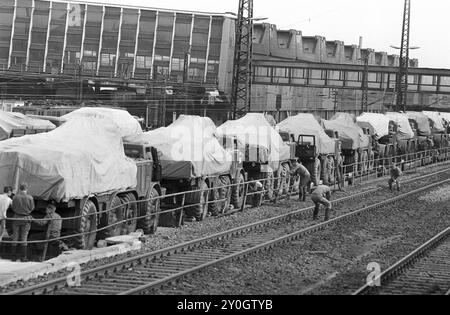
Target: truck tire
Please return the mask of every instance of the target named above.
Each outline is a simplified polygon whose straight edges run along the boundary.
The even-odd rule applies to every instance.
[[[147,201],[140,204],[139,211],[139,217],[143,217],[137,221],[137,228],[143,230],[144,234],[148,235],[155,234],[157,230],[158,226],[159,219],[160,205],[159,192],[153,187],[148,196],[146,197]]]
[[[221,200],[219,203],[219,213],[224,213],[228,211],[230,205],[231,199],[231,192],[232,190],[230,186],[231,184],[231,180],[229,176],[221,176],[219,179],[220,183],[219,192],[219,199]]]
[[[104,228],[99,234],[101,239],[106,239],[112,237],[120,236],[124,227],[124,223],[118,223],[124,220],[125,214],[126,206],[122,205],[124,204],[123,199],[116,195],[113,199],[109,206],[108,212],[103,214],[103,219],[101,225],[102,228]],[[109,209],[114,209],[110,211]]]
[[[283,165],[282,163],[281,175],[280,173],[281,181],[280,179],[281,184],[279,188],[280,190],[280,194],[282,195],[286,195],[289,193],[290,187],[290,179],[289,181],[290,175],[289,177],[290,170],[290,166],[288,163],[284,163]]]
[[[135,232],[137,228],[138,206],[136,198],[132,193],[128,193],[121,198],[124,205],[124,220],[126,220],[122,228],[122,233],[123,235],[127,235]]]
[[[76,232],[78,234],[85,234],[76,237],[75,242],[75,248],[83,250],[91,250],[95,246],[97,237],[96,232],[98,223],[97,218],[97,209],[95,204],[91,200],[87,200],[81,210],[77,215],[82,217],[79,220],[79,226]]]
[[[219,180],[217,179],[215,180],[214,181],[214,187],[210,190],[209,194],[209,198],[208,211],[212,216],[217,216],[219,213],[219,206],[220,194],[218,185]]]
[[[319,159],[316,159],[314,164],[313,167],[313,171],[311,175],[311,181],[315,184],[313,185],[318,186],[321,179],[321,164]]]
[[[235,209],[240,209],[242,206],[244,198],[245,181],[244,177],[241,173],[237,179],[236,185],[232,187],[231,198],[231,203]]]
[[[361,156],[361,172],[364,176],[368,171],[368,163],[369,161],[368,156],[368,152],[364,151]]]
[[[266,174],[262,176],[264,180],[264,184],[265,196],[270,200],[272,200],[274,196],[274,173],[272,172],[267,172],[269,173],[264,173]]]
[[[205,219],[208,211],[208,205],[207,201],[208,191],[209,188],[206,182],[207,181],[202,180],[200,184],[198,189],[194,189],[196,190],[200,190],[201,191],[193,194],[192,195],[192,202],[195,204],[187,208],[187,212],[188,216],[195,217],[196,221],[201,221]]]

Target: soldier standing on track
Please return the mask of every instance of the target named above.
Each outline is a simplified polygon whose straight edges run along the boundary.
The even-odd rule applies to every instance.
[[[295,160],[293,164],[293,168],[291,171],[291,176],[295,177],[298,176],[300,177],[299,190],[299,201],[303,201],[304,202],[306,201],[306,197],[307,187],[309,184],[311,180],[311,176],[308,170],[303,166],[301,162],[298,162],[298,160]]]
[[[315,189],[312,194],[311,198],[315,205],[314,214],[313,220],[317,220],[321,204],[325,206],[326,207],[325,212],[325,221],[329,221],[330,212],[332,208],[331,202],[331,188],[325,185],[320,185],[315,188]]]
[[[395,164],[393,164],[390,173],[391,176],[388,183],[391,193],[393,190],[393,184],[395,183],[397,187],[397,190],[400,191],[400,187],[399,178],[403,175],[401,169]]]

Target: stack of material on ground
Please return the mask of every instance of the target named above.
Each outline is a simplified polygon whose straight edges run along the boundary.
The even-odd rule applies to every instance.
[[[16,113],[10,112],[0,111],[0,140],[4,140],[9,138],[13,130],[23,130],[25,135],[27,130],[38,130],[47,131],[52,130],[57,127],[49,121],[41,119],[37,119],[28,117],[20,113]]]
[[[158,149],[162,155],[160,159],[162,166],[162,176],[166,179],[184,179],[197,178],[205,176],[212,176],[227,173],[231,167],[232,159],[232,155],[221,146],[215,135],[216,127],[210,118],[182,115],[170,126],[161,128],[144,133],[133,140],[136,141],[147,143]]]
[[[298,114],[298,115],[290,117],[285,120],[277,125],[280,131],[295,135],[294,136],[296,141],[298,140],[300,135],[310,136],[314,136],[316,140],[316,146],[319,154],[333,154],[335,151],[335,142],[327,135],[322,127],[312,114]]]
[[[356,118],[359,125],[365,128],[369,128],[373,133],[375,140],[378,140],[389,135],[389,125],[390,119],[383,114],[371,113],[364,113],[360,116]]]
[[[25,136],[4,141],[0,143],[0,187],[11,186],[17,187],[22,181],[30,184],[29,193],[35,197],[45,200],[54,200],[58,202],[65,202],[71,199],[80,199],[86,196],[117,190],[123,190],[136,186],[136,180],[137,168],[134,162],[125,157],[120,130],[112,120],[104,118],[81,117],[71,119],[60,127],[48,133]]]
[[[85,117],[100,118],[109,119],[113,121],[118,127],[120,133],[124,141],[128,142],[132,140],[137,136],[142,135],[143,132],[141,126],[138,121],[125,110],[106,108],[102,108],[84,107],[61,117],[69,121],[74,118]]]
[[[245,156],[244,161],[264,164],[268,163],[269,171],[277,171],[280,167],[280,161],[289,161],[291,153],[290,148],[281,137],[269,123],[263,114],[248,114],[241,119],[227,122],[218,128],[216,132],[219,138],[230,139],[235,138],[238,142],[238,148]]]

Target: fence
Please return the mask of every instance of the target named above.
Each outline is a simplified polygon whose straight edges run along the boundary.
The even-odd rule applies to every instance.
[[[97,226],[86,232],[62,236],[58,238],[50,239],[48,227],[44,240],[32,240],[25,242],[4,241],[0,242],[7,245],[26,245],[31,244],[44,245],[44,253],[42,259],[45,259],[46,248],[50,242],[63,241],[79,237],[90,236],[109,229],[131,223],[132,224],[150,217],[155,218],[165,214],[173,214],[178,213],[178,224],[183,223],[183,216],[193,207],[201,207],[204,211],[202,219],[206,217],[207,210],[212,203],[220,204],[218,216],[241,212],[248,207],[257,207],[268,201],[274,203],[282,199],[288,199],[294,194],[298,192],[298,178],[293,178],[289,172],[285,177],[275,177],[257,180],[251,180],[244,183],[225,185],[204,190],[196,190],[172,194],[144,200],[140,200],[124,203],[118,206],[91,214],[61,218],[62,221],[69,220],[78,220],[95,216],[99,218],[103,215],[108,215],[114,211],[120,211],[133,205],[140,209],[149,203],[162,204],[164,200],[174,198],[181,201],[176,207],[166,210],[160,210],[151,214],[138,214],[131,218],[106,226]],[[344,176],[339,181],[335,180],[331,183],[327,183],[335,190],[354,185],[370,180],[384,177],[390,173],[390,167],[395,163],[405,171],[416,170],[420,167],[442,163],[450,160],[450,148],[445,148],[401,155],[395,157],[375,159],[371,163],[360,162],[349,165],[338,166],[330,170],[334,175],[334,179],[339,179],[338,172]],[[238,208],[231,211],[227,207],[230,203],[233,189],[242,192],[242,199]],[[186,204],[187,194],[199,194],[203,196],[197,203]],[[209,200],[212,193],[216,190],[226,191],[225,198],[214,200]],[[8,222],[23,222],[23,219],[7,218]],[[33,222],[39,222],[48,221],[48,219],[33,219]],[[344,172],[345,168],[354,170],[352,172]]]

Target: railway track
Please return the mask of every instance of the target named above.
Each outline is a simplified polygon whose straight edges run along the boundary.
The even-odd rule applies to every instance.
[[[449,227],[401,260],[382,273],[372,284],[368,284],[358,290],[354,295],[444,295],[450,295],[450,227]],[[379,281],[380,286],[374,286]]]
[[[354,217],[377,209],[397,201],[449,182],[449,178],[400,195],[346,214],[327,222],[308,227],[294,232],[286,232],[280,224],[289,220],[301,218],[312,215],[313,207],[299,210],[273,218],[261,221],[203,238],[154,252],[141,255],[83,272],[81,275],[82,287],[67,287],[67,278],[61,278],[42,283],[19,290],[6,293],[8,295],[31,294],[137,294],[147,292],[205,268],[230,260],[240,258],[284,244],[315,232],[323,230],[339,221],[348,220]],[[341,203],[360,199],[368,196],[383,188],[376,188],[371,190],[334,201],[335,205]],[[424,178],[435,176],[448,171],[447,169],[435,173],[414,178],[409,181],[417,181]]]

